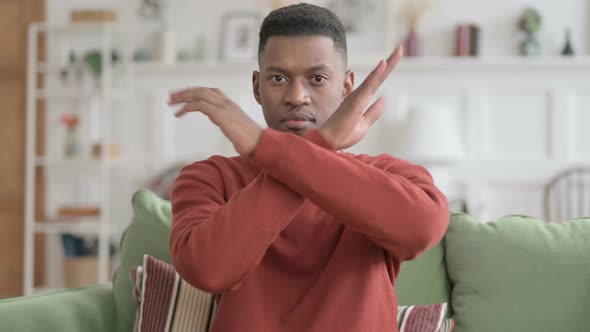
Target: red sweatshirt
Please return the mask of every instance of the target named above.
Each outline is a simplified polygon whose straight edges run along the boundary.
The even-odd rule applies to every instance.
[[[332,332],[371,332],[396,331],[397,300],[393,285],[403,260],[409,260],[436,244],[445,233],[449,217],[446,198],[434,185],[431,177],[425,168],[385,155],[375,157],[336,152],[315,129],[303,137],[266,128],[252,156],[228,158],[218,156],[186,166],[177,178],[172,195],[173,223],[170,241],[170,253],[174,265],[181,276],[197,288],[221,295],[211,332]]]

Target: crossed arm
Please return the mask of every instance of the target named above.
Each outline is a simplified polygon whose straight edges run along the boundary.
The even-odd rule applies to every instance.
[[[253,162],[265,170],[253,181],[225,202],[223,181],[214,160],[194,164],[183,171],[176,182],[172,197],[174,217],[170,245],[172,259],[180,274],[195,286],[217,293],[239,286],[240,282],[260,261],[278,234],[285,229],[308,200],[322,208],[348,227],[362,233],[389,252],[391,256],[404,260],[411,259],[440,240],[447,226],[448,220],[447,202],[444,196],[433,184],[429,175],[425,169],[388,156],[380,156],[372,165],[322,146],[322,136],[314,130],[304,138],[267,129],[260,140],[258,149],[252,157]],[[298,151],[294,156],[281,151]]]

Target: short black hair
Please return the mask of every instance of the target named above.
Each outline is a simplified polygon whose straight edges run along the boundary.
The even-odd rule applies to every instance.
[[[270,12],[264,20],[260,28],[258,53],[259,57],[266,45],[269,38],[273,36],[324,36],[332,39],[336,50],[342,53],[346,64],[347,56],[347,48],[346,35],[344,26],[336,14],[326,8],[306,3],[300,3],[279,8]]]

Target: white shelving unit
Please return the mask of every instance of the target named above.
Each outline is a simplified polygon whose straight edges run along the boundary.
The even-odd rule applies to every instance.
[[[98,240],[98,283],[105,283],[109,281],[110,250],[111,236],[119,234],[122,226],[112,221],[111,187],[113,168],[128,165],[131,159],[110,157],[109,148],[113,142],[109,124],[114,111],[122,110],[132,92],[133,83],[131,67],[130,37],[124,30],[113,24],[80,24],[64,26],[52,26],[42,23],[37,23],[30,26],[28,33],[28,43],[27,120],[25,223],[24,250],[24,294],[29,295],[50,289],[59,288],[64,285],[49,283],[37,288],[34,283],[35,251],[35,233],[57,236],[64,234],[74,234],[82,236],[96,236]],[[94,120],[99,122],[101,151],[99,156],[91,157],[89,151],[72,158],[66,158],[58,147],[61,147],[53,120],[66,109],[76,109],[80,113],[84,112],[84,107],[76,106],[90,99],[97,101],[99,117]],[[56,207],[48,193],[55,192],[55,187],[66,184],[77,176],[81,176],[100,184],[94,190],[98,199],[95,204],[100,212],[98,216],[64,220],[56,217]],[[65,87],[59,76],[64,64],[59,61],[59,53],[67,48],[76,49],[90,48],[100,50],[101,71],[90,90],[75,86]],[[37,220],[35,214],[35,199],[38,188],[35,171],[40,168],[46,170],[46,201],[44,214],[50,220]],[[45,144],[44,155],[37,155],[37,129],[40,111],[38,100],[45,100],[45,121],[41,124],[45,129]],[[37,62],[40,49],[39,35],[46,39],[45,46],[46,62]],[[116,49],[121,52],[117,64],[113,63],[112,52]],[[75,180],[86,185],[84,178]],[[40,89],[40,80],[44,83]]]

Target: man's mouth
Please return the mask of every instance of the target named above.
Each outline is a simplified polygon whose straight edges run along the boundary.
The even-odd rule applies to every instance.
[[[288,129],[293,130],[300,130],[305,128],[311,124],[311,123],[315,123],[315,119],[310,115],[300,112],[296,112],[294,113],[290,113],[285,116],[281,121]]]

